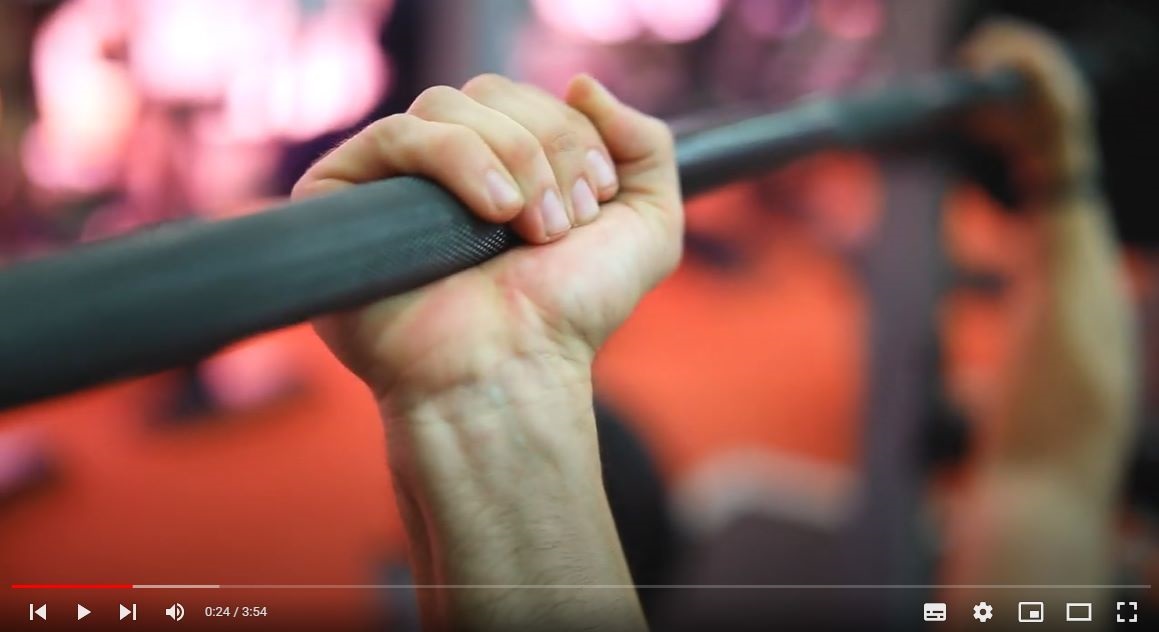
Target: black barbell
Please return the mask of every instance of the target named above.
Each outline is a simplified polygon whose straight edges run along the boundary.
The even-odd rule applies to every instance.
[[[148,229],[128,236],[89,244],[0,271],[0,409],[127,377],[141,375],[189,363],[242,338],[410,290],[475,265],[518,245],[519,240],[508,227],[479,221],[444,189],[421,178],[401,177],[349,188],[334,194],[275,207],[261,213],[223,221],[190,221]],[[831,99],[810,99],[786,110],[716,125],[680,137],[677,143],[679,172],[685,198],[781,165],[804,155],[829,147],[864,147],[930,130],[953,115],[984,102],[1013,99],[1023,92],[1022,78],[1011,71],[980,77],[954,70],[904,84]]]

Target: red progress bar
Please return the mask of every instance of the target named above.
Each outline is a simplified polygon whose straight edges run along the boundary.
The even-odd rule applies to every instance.
[[[11,589],[83,589],[87,590],[92,589],[130,589],[134,587],[130,584],[12,584]]]

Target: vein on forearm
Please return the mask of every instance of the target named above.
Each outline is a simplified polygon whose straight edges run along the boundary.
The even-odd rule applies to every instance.
[[[398,484],[419,509],[411,520],[404,517],[413,546],[428,544],[430,569],[425,574],[438,578],[442,598],[434,600],[450,619],[472,618],[471,626],[492,618],[517,626],[538,619],[565,623],[564,628],[605,620],[633,628],[642,621],[603,488],[591,394],[590,374],[585,370],[522,362],[505,365],[490,379],[459,384],[455,388],[397,410],[384,401],[390,436],[391,466]],[[593,587],[577,592],[576,585]]]

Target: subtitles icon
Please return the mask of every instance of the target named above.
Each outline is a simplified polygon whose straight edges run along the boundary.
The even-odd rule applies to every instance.
[[[1093,620],[1092,603],[1082,603],[1068,602],[1066,605],[1066,621],[1071,622],[1090,622]]]
[[[1045,620],[1044,602],[1019,602],[1019,622],[1041,623]]]
[[[923,607],[923,620],[929,622],[933,621],[935,622],[946,621],[947,617],[947,604],[943,603],[925,603]]]

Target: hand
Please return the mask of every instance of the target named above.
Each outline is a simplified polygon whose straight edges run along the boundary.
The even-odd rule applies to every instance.
[[[424,91],[405,114],[391,116],[372,124],[310,168],[293,190],[295,199],[400,174],[423,175],[445,186],[483,219],[510,223],[529,244],[477,267],[399,297],[319,321],[316,329],[338,357],[381,397],[394,396],[398,405],[490,375],[507,362],[528,357],[585,376],[595,348],[626,318],[642,295],[674,267],[681,253],[682,209],[671,134],[663,123],[623,105],[593,79],[582,75],[571,82],[564,103],[537,89],[491,74],[472,79],[460,90],[440,86]]]
[[[1063,580],[1076,587],[1066,592],[1066,600],[1093,601],[1100,591],[1089,588],[1112,581],[1113,512],[1124,467],[1135,387],[1136,353],[1130,308],[1120,274],[1117,249],[1097,178],[1097,155],[1088,90],[1059,44],[1042,31],[1009,21],[986,25],[967,46],[965,59],[981,72],[1013,67],[1024,75],[1032,87],[1029,98],[1016,105],[988,109],[976,123],[979,134],[1003,148],[1013,169],[1024,209],[1008,218],[1011,277],[1002,301],[1009,345],[996,377],[997,391],[978,418],[978,451],[958,492],[946,526],[947,556],[941,580],[948,584],[1029,586]],[[946,599],[962,610],[988,596],[968,588],[948,592]],[[1035,596],[1030,589],[1005,592],[995,603],[999,610]]]
[[[982,108],[972,116],[971,128],[978,138],[1003,150],[1023,199],[1031,202],[1069,194],[1072,190],[1097,186],[1099,164],[1096,135],[1093,129],[1091,95],[1084,78],[1061,43],[1047,32],[1030,24],[1011,19],[989,21],[971,37],[961,51],[962,62],[981,74],[1010,69],[1019,72],[1030,86],[1026,97],[1017,101]]]
[[[1099,166],[1090,92],[1062,46],[1045,32],[1015,21],[986,24],[966,46],[964,59],[981,72],[1010,67],[1024,74],[1031,87],[1029,98],[1015,105],[990,108],[974,123],[982,137],[1001,146],[1011,161],[1025,206],[1013,220],[1017,245],[1011,249],[1016,269],[1006,303],[1014,347],[1004,366],[992,419],[983,427],[982,448],[997,460],[1029,472],[1030,465],[1072,489],[1110,495],[1121,473],[1134,401],[1137,360],[1131,309],[1120,269],[1118,249],[1097,178]]]
[[[390,432],[389,450],[398,507],[407,530],[417,583],[444,587],[419,592],[423,619],[431,628],[497,630],[530,628],[589,629],[595,622],[619,629],[646,628],[603,490],[591,397],[590,366],[596,348],[631,311],[644,292],[666,275],[680,258],[683,217],[671,135],[664,124],[622,105],[591,77],[577,77],[569,86],[565,103],[531,87],[491,75],[475,78],[459,90],[441,87],[425,91],[406,113],[376,122],[313,166],[295,187],[295,198],[399,174],[418,174],[443,184],[484,220],[510,223],[529,245],[408,294],[317,322],[317,330],[339,358],[378,394]],[[537,585],[539,590],[456,590],[451,585]],[[602,589],[583,593],[550,585],[599,584]]]

